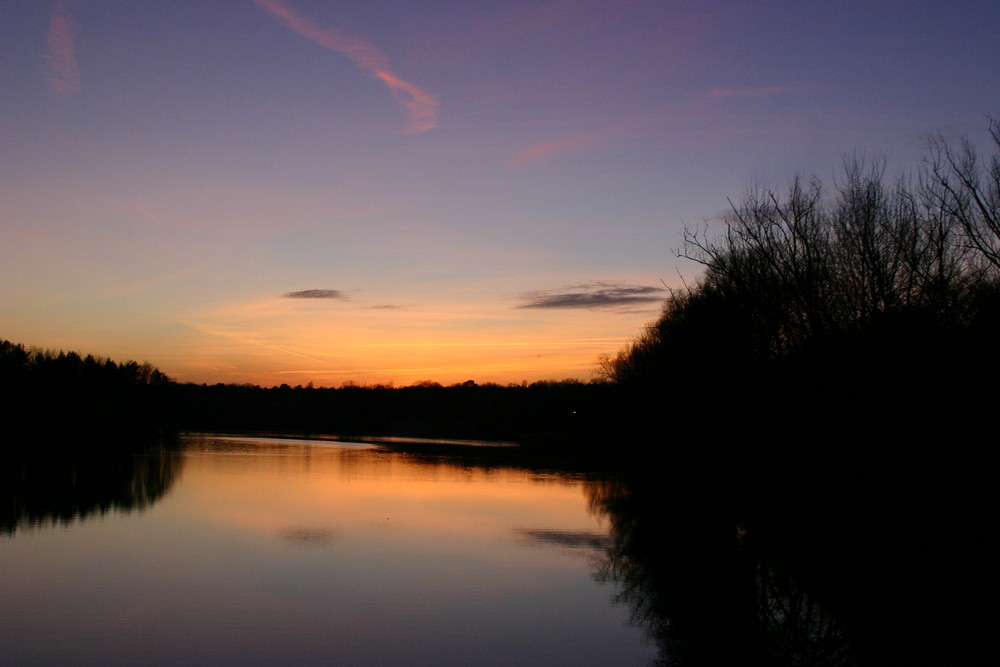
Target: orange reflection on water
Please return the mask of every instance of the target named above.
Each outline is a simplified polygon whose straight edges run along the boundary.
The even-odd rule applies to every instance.
[[[353,449],[342,444],[242,442],[190,437],[168,494],[144,511],[83,520],[63,529],[20,533],[0,549],[0,581],[5,604],[0,606],[0,638],[4,664],[497,664],[643,664],[654,653],[627,622],[627,610],[613,604],[614,591],[594,581],[594,563],[602,558],[608,540],[597,519],[588,513],[583,480],[503,467],[474,467],[371,448]]]
[[[186,492],[183,502],[203,509],[202,516],[230,527],[289,538],[372,539],[399,532],[444,538],[449,535],[482,536],[515,535],[518,530],[558,526],[563,531],[598,531],[598,521],[586,511],[582,482],[508,468],[489,469],[471,468],[445,462],[424,462],[415,458],[366,449],[347,449],[334,445],[245,446],[205,441],[205,455],[191,454],[184,472]]]

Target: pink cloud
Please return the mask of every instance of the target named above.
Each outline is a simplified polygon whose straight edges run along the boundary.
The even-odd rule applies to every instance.
[[[508,160],[509,166],[515,167],[548,159],[555,155],[572,151],[594,143],[609,133],[609,130],[600,130],[534,145],[520,151]]]
[[[726,99],[732,97],[760,97],[783,94],[789,92],[788,88],[780,86],[772,86],[747,89],[713,89],[704,93],[704,97],[712,99]]]
[[[560,154],[572,152],[600,142],[616,135],[625,134],[632,131],[657,118],[659,114],[651,114],[647,113],[623,118],[602,129],[540,143],[522,150],[511,157],[507,162],[508,166],[517,167],[536,162],[543,161]]]
[[[73,35],[73,27],[71,19],[65,8],[64,3],[60,0],[55,7],[47,38],[47,49],[46,58],[49,63],[49,70],[47,78],[47,87],[50,93],[57,95],[67,95],[79,93],[81,88]]]
[[[150,219],[155,221],[157,219],[156,216],[147,209],[137,203],[128,197],[123,197],[123,199],[142,215]]]
[[[402,79],[390,70],[387,57],[376,47],[359,37],[348,35],[334,28],[322,28],[296,13],[279,0],[253,0],[255,4],[273,14],[290,30],[329,50],[347,55],[359,68],[370,72],[387,86],[395,98],[406,108],[408,116],[407,131],[417,133],[435,128],[438,124],[439,103],[434,95]]]
[[[424,47],[438,59],[447,62],[461,62],[468,59],[470,51],[477,52],[496,49],[509,49],[511,43],[526,35],[536,32],[548,31],[582,15],[586,16],[601,0],[541,0],[540,2],[524,3],[501,3],[494,11],[477,12],[475,18],[450,22],[437,26]]]

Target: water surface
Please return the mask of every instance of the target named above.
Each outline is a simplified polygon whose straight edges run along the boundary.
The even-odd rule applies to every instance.
[[[439,457],[433,460],[386,450],[371,443],[320,442],[199,436],[188,438],[184,452],[132,457],[145,479],[156,469],[160,495],[139,484],[144,502],[96,502],[91,509],[40,517],[42,510],[23,511],[0,532],[0,648],[5,665],[245,664],[614,665],[645,664],[657,653],[629,622],[629,609],[615,602],[616,586],[595,574],[608,544],[608,527],[587,506],[593,483],[573,474],[465,464]],[[85,473],[64,474],[77,485]]]

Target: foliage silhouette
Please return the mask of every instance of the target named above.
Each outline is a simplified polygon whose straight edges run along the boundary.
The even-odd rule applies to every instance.
[[[45,351],[2,340],[0,344],[0,416],[7,432],[6,450],[37,446],[39,440],[45,440],[48,446],[62,446],[72,449],[85,448],[98,438],[104,447],[121,440],[127,447],[137,437],[153,436],[168,427],[167,389],[170,379],[150,364],[131,361],[120,363],[92,356],[81,357],[78,353]]]
[[[638,462],[585,487],[591,510],[607,520],[612,540],[597,564],[597,579],[617,585],[619,601],[630,606],[633,620],[659,648],[659,665],[797,665],[978,664],[991,652],[992,594],[995,562],[986,546],[995,516],[932,499],[857,498],[847,504],[823,491],[802,490],[791,502],[769,506],[761,489],[737,493],[705,476],[668,466],[657,469]]]
[[[724,233],[712,239],[704,229],[687,230],[679,255],[704,264],[706,274],[694,286],[671,293],[661,317],[625,350],[603,361],[603,375],[634,395],[641,414],[650,414],[652,405],[683,404],[690,429],[721,413],[737,417],[741,427],[772,414],[766,430],[779,429],[788,435],[833,419],[843,429],[845,416],[868,433],[900,424],[921,432],[924,424],[937,432],[954,428],[954,414],[966,417],[981,399],[970,393],[957,400],[945,387],[975,385],[976,373],[995,373],[997,364],[991,345],[998,333],[1000,272],[993,247],[1000,248],[993,225],[997,206],[1000,151],[990,164],[989,179],[981,178],[976,156],[966,141],[960,153],[939,142],[919,179],[901,177],[889,183],[884,163],[867,166],[857,159],[847,160],[836,188],[828,194],[817,179],[794,178],[785,195],[760,187],[750,190],[725,219]],[[943,409],[930,414],[923,407],[927,396]],[[1000,149],[1000,131],[993,121],[990,133]],[[691,405],[690,396],[701,396],[710,406]]]
[[[553,437],[570,437],[607,428],[607,410],[616,392],[607,384],[563,381],[504,386],[490,384],[470,385],[466,383],[446,387],[428,382],[402,388],[347,386],[336,388],[273,387],[265,388],[248,385],[172,385],[170,390],[180,429],[197,431],[261,431],[295,433],[322,433],[346,435],[408,435],[412,436],[545,441]]]
[[[134,446],[128,451],[103,451],[92,442],[86,442],[74,452],[64,452],[58,457],[51,456],[51,447],[43,446],[34,454],[23,452],[0,454],[0,534],[14,534],[21,530],[68,524],[113,512],[125,513],[144,510],[166,495],[181,472],[183,459],[174,448],[161,446]]]
[[[986,545],[996,514],[997,447],[993,440],[1000,331],[1000,228],[996,227],[1000,151],[984,170],[967,141],[955,150],[938,138],[920,176],[888,180],[885,167],[848,160],[834,190],[827,192],[818,180],[795,178],[785,195],[757,187],[733,207],[720,237],[689,229],[679,253],[706,266],[700,282],[671,294],[660,318],[615,357],[603,360],[603,373],[622,392],[635,458],[660,460],[659,477],[608,488],[592,501],[610,513],[617,544],[605,564],[608,576],[622,582],[671,664],[880,664],[895,662],[961,662],[985,655],[989,594],[997,585],[995,546]],[[779,656],[773,643],[773,630],[826,640]],[[789,628],[797,609],[821,625]],[[1000,131],[991,120],[991,137],[1000,149]]]

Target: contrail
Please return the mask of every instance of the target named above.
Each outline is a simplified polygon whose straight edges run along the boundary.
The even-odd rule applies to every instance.
[[[545,160],[555,155],[586,146],[599,140],[610,133],[607,130],[586,133],[563,139],[542,143],[520,151],[508,161],[509,166],[518,167],[533,162]]]
[[[409,120],[406,131],[416,133],[423,132],[437,127],[439,104],[434,95],[400,78],[389,69],[388,59],[378,48],[359,37],[347,35],[333,28],[322,28],[296,13],[279,0],[252,0],[255,4],[278,17],[289,29],[329,50],[346,55],[360,68],[370,72],[385,84],[396,99],[407,109]]]
[[[147,209],[143,207],[125,195],[124,200],[127,202],[140,213],[151,220],[157,220],[156,216]]]
[[[47,38],[47,50],[46,57],[49,62],[49,70],[47,80],[47,87],[50,93],[57,95],[67,95],[80,93],[80,79],[74,44],[72,21],[61,0],[56,3]]]

